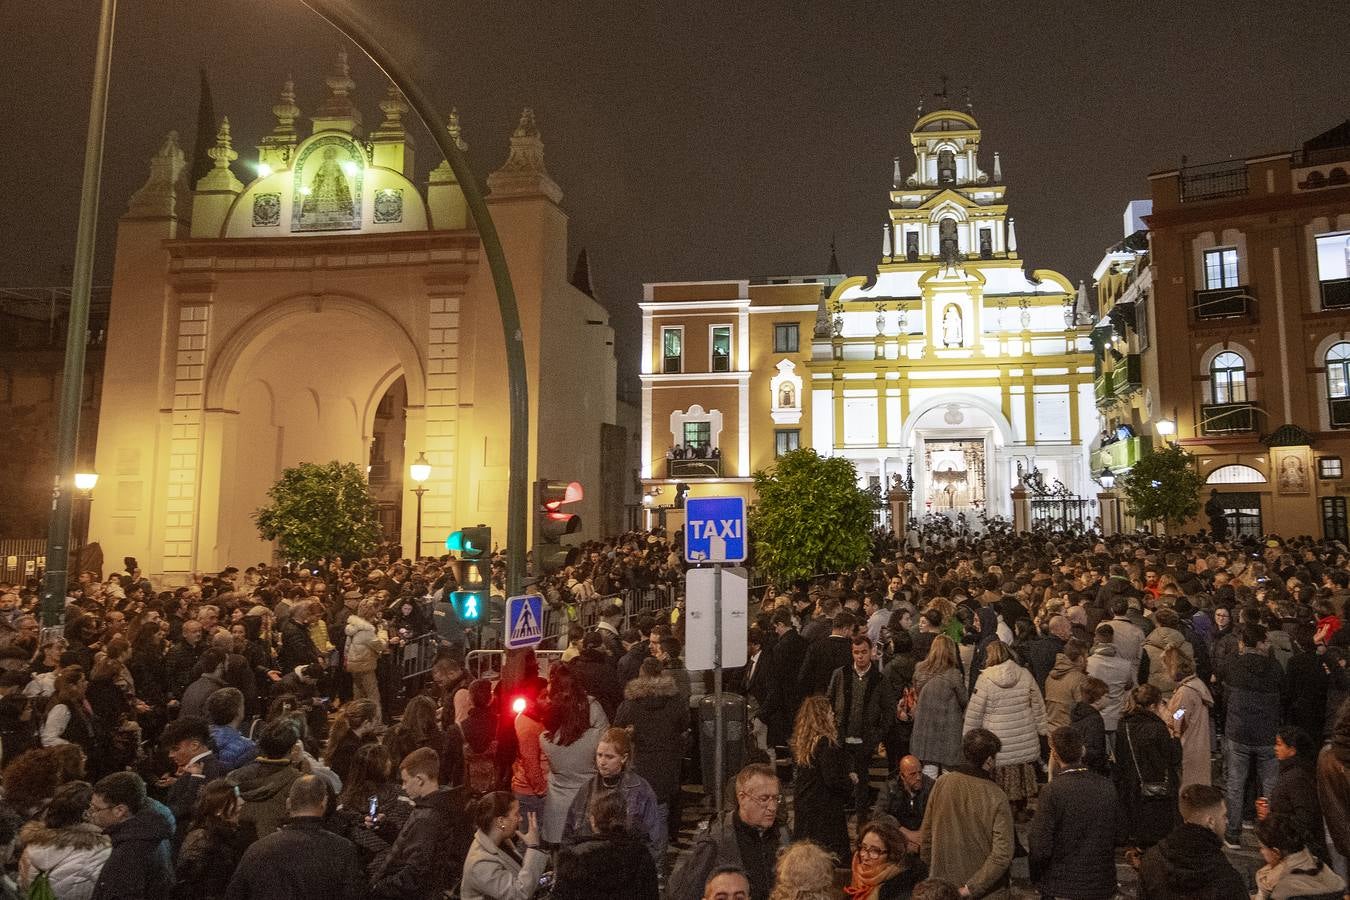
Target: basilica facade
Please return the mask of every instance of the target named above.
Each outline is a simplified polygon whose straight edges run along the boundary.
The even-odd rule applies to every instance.
[[[1027,270],[1021,259],[998,154],[981,154],[981,130],[969,110],[944,108],[920,114],[909,135],[913,162],[895,159],[880,257],[873,273],[808,277],[648,284],[644,287],[642,478],[656,505],[682,482],[693,496],[740,493],[753,500],[752,475],[783,453],[802,446],[853,459],[863,483],[884,488],[913,479],[912,512],[1012,517],[1010,490],[1034,472],[1073,495],[1093,496],[1086,449],[1096,433],[1090,317],[1085,292],[1051,269]]]
[[[294,84],[287,82],[272,108],[276,127],[242,160],[226,119],[219,125],[209,171],[191,184],[177,136],[167,136],[151,162],[149,178],[119,222],[96,461],[101,478],[90,531],[111,559],[135,555],[146,572],[172,578],[270,559],[273,549],[259,537],[252,517],[283,468],[304,461],[362,464],[390,516],[385,526],[407,554],[444,552],[445,536],[455,528],[482,522],[505,534],[508,442],[504,339],[490,274],[461,189],[447,163],[418,170],[413,137],[404,127],[407,103],[391,88],[380,103],[380,124],[367,130],[343,55],[305,127]],[[527,109],[511,139],[505,163],[488,177],[489,206],[503,243],[520,309],[531,407],[530,475],[581,481],[588,495],[578,512],[597,535],[605,484],[622,482],[623,466],[603,472],[602,433],[616,426],[613,336],[604,307],[568,280],[567,227],[560,189],[544,168],[542,137]],[[420,453],[430,465],[417,533],[413,492],[402,476]],[[462,142],[457,119],[447,127]]]

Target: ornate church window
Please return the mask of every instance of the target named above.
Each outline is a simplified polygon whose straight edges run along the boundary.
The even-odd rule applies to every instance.
[[[950,149],[942,149],[938,155],[938,184],[953,184],[956,180],[956,168],[954,152]]]
[[[955,218],[943,218],[939,224],[939,254],[942,260],[950,264],[955,263],[959,258],[959,241],[957,231],[957,223]]]

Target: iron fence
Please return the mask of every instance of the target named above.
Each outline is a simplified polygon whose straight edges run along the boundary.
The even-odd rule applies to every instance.
[[[45,567],[47,543],[45,538],[32,538],[28,539],[0,539],[0,581],[16,584],[22,584],[29,579],[40,577]]]

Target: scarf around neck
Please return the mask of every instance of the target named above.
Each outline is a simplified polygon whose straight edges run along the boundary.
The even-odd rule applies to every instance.
[[[881,858],[873,862],[864,862],[862,855],[855,851],[852,859],[850,884],[843,889],[849,900],[874,900],[879,894],[879,887],[900,872],[900,865]]]

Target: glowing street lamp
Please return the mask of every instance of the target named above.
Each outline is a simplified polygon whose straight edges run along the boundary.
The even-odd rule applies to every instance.
[[[1114,489],[1116,479],[1114,474],[1109,467],[1104,467],[1097,479],[1105,491],[1110,491]]]
[[[432,468],[423,451],[419,451],[418,457],[409,465],[409,477],[417,485],[412,491],[416,497],[415,539],[414,550],[412,557],[415,561],[421,557],[422,529],[422,505],[423,495],[429,490],[423,486],[430,476]]]
[[[97,473],[88,472],[90,473],[76,473],[74,476],[74,483],[77,490],[86,493],[91,492],[95,487],[99,477]]]
[[[1176,422],[1169,418],[1165,418],[1158,420],[1155,424],[1155,432],[1169,442],[1171,437],[1176,433]]]

